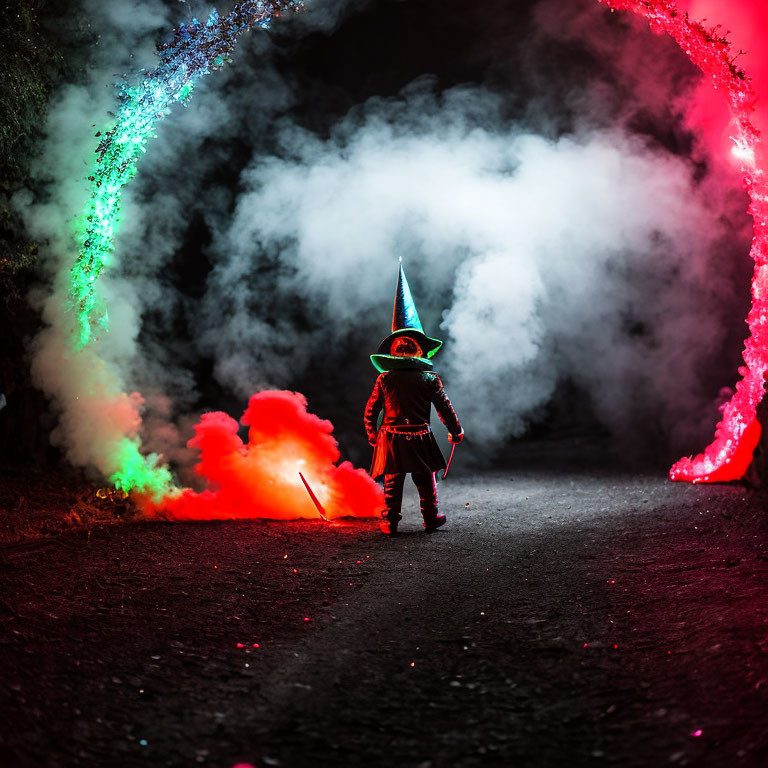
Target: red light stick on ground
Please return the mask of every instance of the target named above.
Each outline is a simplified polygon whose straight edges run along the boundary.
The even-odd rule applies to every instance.
[[[443,480],[447,475],[454,455],[457,443],[453,443],[449,459],[443,474]]]
[[[299,475],[310,497],[317,509],[319,514],[324,521],[328,521],[325,511],[323,507],[309,485],[303,474],[299,471]]]

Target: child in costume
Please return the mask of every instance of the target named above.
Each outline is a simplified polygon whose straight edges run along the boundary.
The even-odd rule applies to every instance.
[[[431,405],[435,406],[438,415],[449,431],[449,442],[460,443],[464,434],[452,405],[437,374],[433,373],[431,358],[442,345],[442,341],[425,336],[401,263],[396,291],[391,334],[381,343],[376,354],[370,356],[373,364],[380,372],[365,410],[365,428],[374,453],[370,475],[376,480],[383,475],[386,508],[382,514],[381,530],[386,534],[397,534],[405,476],[410,473],[419,493],[421,510],[426,530],[430,533],[446,522],[445,516],[439,514],[435,472],[447,466],[430,427]],[[383,414],[381,426],[376,430],[380,410]]]

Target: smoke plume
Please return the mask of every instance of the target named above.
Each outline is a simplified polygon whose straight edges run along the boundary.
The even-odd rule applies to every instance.
[[[277,43],[266,34],[251,34],[239,44],[232,67],[207,78],[186,107],[162,121],[126,197],[114,263],[102,279],[110,315],[110,329],[85,357],[68,357],[65,276],[74,253],[71,221],[83,208],[96,131],[108,126],[114,96],[107,86],[118,73],[152,66],[152,48],[168,29],[203,6],[145,0],[117,5],[84,0],[82,16],[100,36],[81,81],[62,86],[52,105],[37,175],[46,197],[19,196],[30,227],[47,245],[50,289],[35,297],[50,327],[35,341],[35,375],[62,413],[57,439],[73,462],[110,474],[115,457],[104,456],[103,445],[125,434],[171,461],[187,482],[193,455],[185,445],[200,409],[233,407],[256,390],[278,387],[327,391],[320,413],[344,424],[339,440],[361,457],[364,438],[338,404],[363,403],[375,374],[365,361],[388,331],[397,260],[402,255],[425,329],[447,341],[436,362],[469,436],[490,451],[545,417],[567,384],[578,389],[601,426],[626,441],[649,442],[657,453],[699,448],[712,432],[718,388],[734,379],[748,298],[748,221],[737,175],[701,119],[703,84],[674,42],[651,35],[642,24],[587,0],[532,2],[529,35],[487,40],[498,57],[494,79],[448,87],[418,71],[399,93],[366,98],[337,115],[331,88],[296,75],[286,63],[285,40],[330,34],[366,3],[315,3],[305,18],[287,21]],[[503,75],[507,44],[521,65],[511,86]],[[564,59],[561,79],[548,79],[547,52]],[[565,68],[574,49],[583,59],[583,78]],[[312,99],[314,121],[301,116]],[[459,13],[445,2],[436,13]]]
[[[469,433],[491,443],[523,433],[529,419],[547,403],[561,380],[569,378],[591,392],[600,418],[617,431],[631,426],[629,402],[645,402],[667,430],[698,417],[708,396],[699,385],[696,364],[724,340],[722,300],[737,287],[722,280],[721,255],[732,229],[719,217],[727,202],[716,185],[698,180],[692,163],[619,129],[577,131],[554,141],[493,120],[494,97],[479,90],[459,89],[434,99],[427,85],[391,102],[374,103],[337,127],[331,140],[319,141],[291,127],[282,132],[281,157],[259,158],[243,175],[244,188],[221,250],[227,275],[248,268],[279,248],[281,265],[291,267],[283,289],[311,304],[322,327],[336,326],[336,344],[364,318],[380,318],[378,325],[363,320],[373,340],[383,333],[395,256],[402,256],[432,331],[439,322],[447,341],[440,365]],[[249,326],[242,315],[214,315],[224,296],[211,292],[209,310],[220,361],[237,357],[239,365],[222,364],[221,374],[243,391],[256,362],[247,350],[260,354],[264,344],[227,344]],[[291,366],[298,365],[308,351],[292,343]]]

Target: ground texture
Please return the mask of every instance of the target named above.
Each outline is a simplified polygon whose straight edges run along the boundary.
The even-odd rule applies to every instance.
[[[768,766],[768,522],[766,495],[735,486],[670,485],[663,477],[608,472],[524,470],[449,478],[440,490],[450,525],[429,536],[420,529],[414,496],[407,499],[402,535],[386,539],[369,522],[349,524],[242,522],[201,524],[125,523],[74,531],[0,549],[0,766],[213,766],[421,766]]]

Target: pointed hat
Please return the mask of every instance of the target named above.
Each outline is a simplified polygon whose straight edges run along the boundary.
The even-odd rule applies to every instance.
[[[439,349],[443,342],[427,336],[424,332],[401,262],[399,267],[399,271],[394,303],[392,326],[392,333],[381,342],[376,354],[370,356],[373,365],[381,372],[404,368],[428,369],[432,367],[430,359]],[[409,337],[418,343],[422,350],[424,357],[406,357],[391,354],[393,342],[400,337]]]

